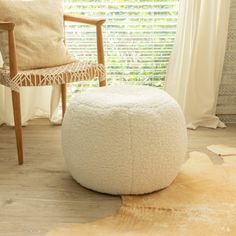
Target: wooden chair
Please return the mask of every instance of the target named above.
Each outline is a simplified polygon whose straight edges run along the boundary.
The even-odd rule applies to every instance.
[[[19,165],[23,164],[23,160],[24,156],[23,151],[22,128],[21,121],[21,116],[20,97],[19,88],[23,86],[37,86],[54,85],[58,84],[61,85],[62,99],[62,116],[64,116],[66,109],[66,83],[79,81],[85,79],[91,79],[95,77],[99,77],[99,86],[105,86],[106,84],[104,64],[104,54],[102,32],[102,26],[105,20],[101,19],[95,19],[83,17],[79,17],[64,15],[64,21],[75,22],[96,26],[97,48],[97,57],[98,63],[87,63],[77,62],[62,66],[51,68],[23,71],[18,71],[16,56],[16,44],[14,34],[14,28],[15,24],[11,22],[0,22],[0,29],[8,32],[9,61],[10,66],[10,70],[0,69],[0,84],[10,87],[12,91],[12,97],[14,117],[16,140],[18,155],[18,161]]]

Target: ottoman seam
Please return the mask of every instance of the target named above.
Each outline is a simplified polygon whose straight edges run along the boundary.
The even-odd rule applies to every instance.
[[[80,103],[79,106],[84,106],[90,108],[104,110],[104,109],[109,110],[112,108],[119,108],[117,109],[122,108],[127,110],[131,110],[135,108],[139,108],[140,110],[145,109],[159,109],[170,105],[171,104],[173,103],[171,102],[165,102],[158,106],[153,106],[137,107],[133,107],[121,106],[105,107],[101,107],[88,104]]]

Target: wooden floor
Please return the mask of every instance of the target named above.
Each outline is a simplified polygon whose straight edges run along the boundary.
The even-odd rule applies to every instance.
[[[96,193],[79,186],[70,176],[65,167],[60,144],[60,126],[51,126],[47,120],[34,120],[26,127],[24,127],[25,163],[23,166],[18,166],[17,162],[15,142],[14,129],[4,126],[0,127],[0,236],[32,236],[43,235],[49,229],[53,227],[82,222],[88,222],[111,215],[120,205],[120,198],[112,196]],[[230,125],[225,129],[219,129],[215,130],[207,129],[201,129],[194,131],[188,131],[189,135],[189,151],[202,151],[208,153],[213,159],[217,160],[217,158],[206,150],[206,145],[223,143],[236,146],[236,125]]]

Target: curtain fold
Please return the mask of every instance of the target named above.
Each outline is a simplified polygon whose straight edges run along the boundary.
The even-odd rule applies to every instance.
[[[49,118],[52,123],[55,124],[61,123],[61,118],[58,112],[58,107],[60,99],[60,87],[56,86],[52,88],[47,86],[43,87],[27,87],[21,88],[20,92],[21,96],[21,107],[22,125],[27,125],[27,121],[36,118]],[[6,124],[10,126],[14,126],[13,108],[12,107],[11,90],[4,86],[0,85],[0,124]],[[2,65],[2,59],[0,53],[0,68]]]
[[[216,109],[219,86],[220,84],[226,45],[227,38],[230,7],[230,0],[180,0],[179,14],[178,18],[176,39],[175,43],[168,67],[165,86],[166,91],[175,98],[183,109],[186,119],[187,127],[195,129],[199,126],[214,128],[219,127],[226,127],[216,115]]]

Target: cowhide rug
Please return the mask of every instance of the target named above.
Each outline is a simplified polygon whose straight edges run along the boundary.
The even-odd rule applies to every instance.
[[[175,180],[168,188],[151,194],[139,196],[122,196],[122,205],[114,215],[94,222],[83,224],[78,224],[68,228],[60,228],[51,230],[46,236],[119,236],[117,235],[132,236],[144,235],[151,236],[163,236],[172,235],[182,236],[186,235],[191,236],[207,236],[236,235],[236,156],[228,156],[223,159],[225,163],[217,165],[212,164],[211,160],[204,153],[196,152],[191,152],[188,160]]]

